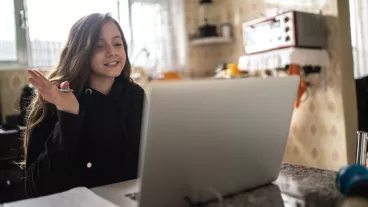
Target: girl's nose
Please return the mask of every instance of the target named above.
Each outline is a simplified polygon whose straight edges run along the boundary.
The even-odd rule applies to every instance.
[[[111,56],[115,56],[116,55],[116,51],[113,46],[110,45],[106,47],[106,56],[110,57]]]

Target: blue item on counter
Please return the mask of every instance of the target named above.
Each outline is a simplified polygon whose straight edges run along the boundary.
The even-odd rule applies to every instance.
[[[365,167],[361,165],[350,165],[341,169],[338,173],[336,179],[336,185],[339,191],[346,196],[358,196],[368,198],[368,169]]]

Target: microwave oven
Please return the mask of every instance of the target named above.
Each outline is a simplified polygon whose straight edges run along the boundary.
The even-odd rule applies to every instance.
[[[276,15],[272,17],[257,19],[249,22],[243,23],[242,27],[243,37],[243,42],[245,54],[252,54],[283,48],[291,47],[312,48],[325,48],[324,18],[323,15],[296,11],[288,11]]]

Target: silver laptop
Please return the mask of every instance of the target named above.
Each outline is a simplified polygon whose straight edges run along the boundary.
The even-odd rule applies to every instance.
[[[188,206],[188,202],[202,202],[215,198],[214,194],[225,196],[272,182],[278,177],[287,139],[300,77],[290,76],[289,77],[236,79],[228,80],[208,80],[173,82],[152,84],[152,89],[148,91],[149,103],[146,108],[143,127],[140,169],[141,186],[138,199],[140,207],[157,206]]]

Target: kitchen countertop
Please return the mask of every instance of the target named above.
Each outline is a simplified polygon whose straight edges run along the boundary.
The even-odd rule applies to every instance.
[[[278,178],[274,183],[253,189],[238,193],[237,195],[230,197],[224,199],[224,206],[220,206],[217,202],[210,203],[206,205],[199,205],[202,207],[283,207],[331,207],[340,206],[344,203],[344,198],[336,188],[335,184],[335,180],[337,172],[328,170],[314,168],[298,165],[282,163],[280,173]],[[138,189],[134,183],[124,182],[104,187],[99,187],[93,190],[95,193],[107,199],[120,206],[130,206],[125,203],[127,199],[124,198],[125,192],[122,192],[122,189],[127,189],[128,184]]]
[[[200,207],[208,207],[291,207],[317,207],[321,206],[325,207],[340,206],[344,203],[344,198],[337,190],[335,186],[335,179],[337,173],[333,171],[314,168],[298,165],[283,163],[281,169],[278,179],[273,183],[251,190],[241,192],[236,195],[224,199],[225,205],[221,206],[216,202],[209,203]],[[107,200],[119,206],[136,206],[139,204],[127,197],[127,193],[135,192],[139,191],[139,180],[132,180],[99,187],[91,189],[94,193]],[[47,202],[47,196],[40,199],[31,199],[13,203],[4,206],[14,207],[27,206],[33,203],[35,207],[37,203]],[[50,199],[55,199],[54,197],[58,198],[58,194],[53,194]],[[348,207],[353,206],[358,207],[355,204]]]
[[[335,180],[337,172],[333,171],[314,168],[298,165],[283,163],[281,169],[278,179],[272,184],[266,185],[253,190],[243,192],[231,197],[224,199],[225,206],[238,207],[258,207],[264,206],[283,207],[294,206],[298,207],[311,206],[315,207],[320,206],[326,207],[333,206],[340,206],[344,200],[344,197],[337,190],[335,186]],[[217,207],[219,206],[216,202],[205,205],[207,207]]]

